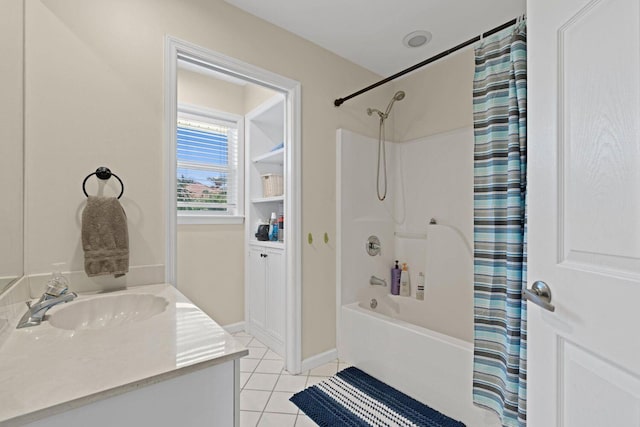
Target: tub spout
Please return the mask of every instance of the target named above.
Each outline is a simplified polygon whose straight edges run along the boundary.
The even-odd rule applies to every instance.
[[[372,275],[370,279],[370,285],[375,286],[382,286],[386,287],[388,285],[387,284],[386,280],[379,278],[373,275]]]

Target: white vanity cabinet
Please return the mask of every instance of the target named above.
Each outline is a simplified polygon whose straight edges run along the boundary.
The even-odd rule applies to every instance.
[[[248,324],[246,325],[248,332],[255,336],[277,353],[284,354],[285,323],[285,250],[281,247],[276,247],[277,244],[266,242],[249,244],[246,286],[248,306],[247,314]]]
[[[72,403],[68,403],[69,410],[25,425],[28,427],[57,427],[80,426],[105,427],[120,426],[141,426],[170,427],[184,425],[222,427],[239,426],[239,384],[238,380],[239,360],[231,360],[224,363],[201,369],[140,388],[100,400],[74,409]]]
[[[248,354],[248,349],[170,284],[135,286],[107,293],[80,293],[74,301],[52,307],[47,313],[48,319],[36,327],[13,329],[19,318],[10,318],[11,331],[0,348],[0,403],[0,426],[60,427],[73,426],[109,427],[114,426],[152,426],[156,427],[191,426],[231,427],[239,425],[240,359]],[[157,302],[163,309],[147,317],[125,316],[112,321],[105,313],[126,313],[135,307],[137,313],[145,313],[145,304],[130,304],[122,301],[140,301],[140,297]],[[90,327],[85,327],[85,319],[90,319]]]

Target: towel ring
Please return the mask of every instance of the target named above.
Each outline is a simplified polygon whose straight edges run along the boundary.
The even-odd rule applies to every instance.
[[[91,176],[96,175],[98,179],[104,180],[108,180],[112,176],[116,178],[119,182],[121,186],[121,192],[117,198],[120,199],[124,192],[124,185],[122,181],[116,174],[112,173],[110,169],[106,167],[98,167],[95,172],[88,175],[84,180],[82,184],[83,191],[86,197],[90,197],[89,196],[86,190],[85,185],[87,181]]]

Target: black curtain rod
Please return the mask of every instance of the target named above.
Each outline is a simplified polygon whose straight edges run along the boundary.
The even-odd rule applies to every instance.
[[[452,53],[464,48],[482,39],[492,35],[517,23],[518,17],[505,23],[482,34],[464,42],[452,48],[442,52],[421,62],[399,72],[393,75],[364,88],[345,97],[334,100],[334,105],[337,107],[341,106],[344,102],[395,79],[447,56]]]

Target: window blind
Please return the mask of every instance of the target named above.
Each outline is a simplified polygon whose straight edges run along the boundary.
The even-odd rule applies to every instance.
[[[177,208],[179,213],[194,213],[212,215],[237,215],[238,201],[238,123],[208,117],[198,120],[191,118],[178,118],[177,129]]]

